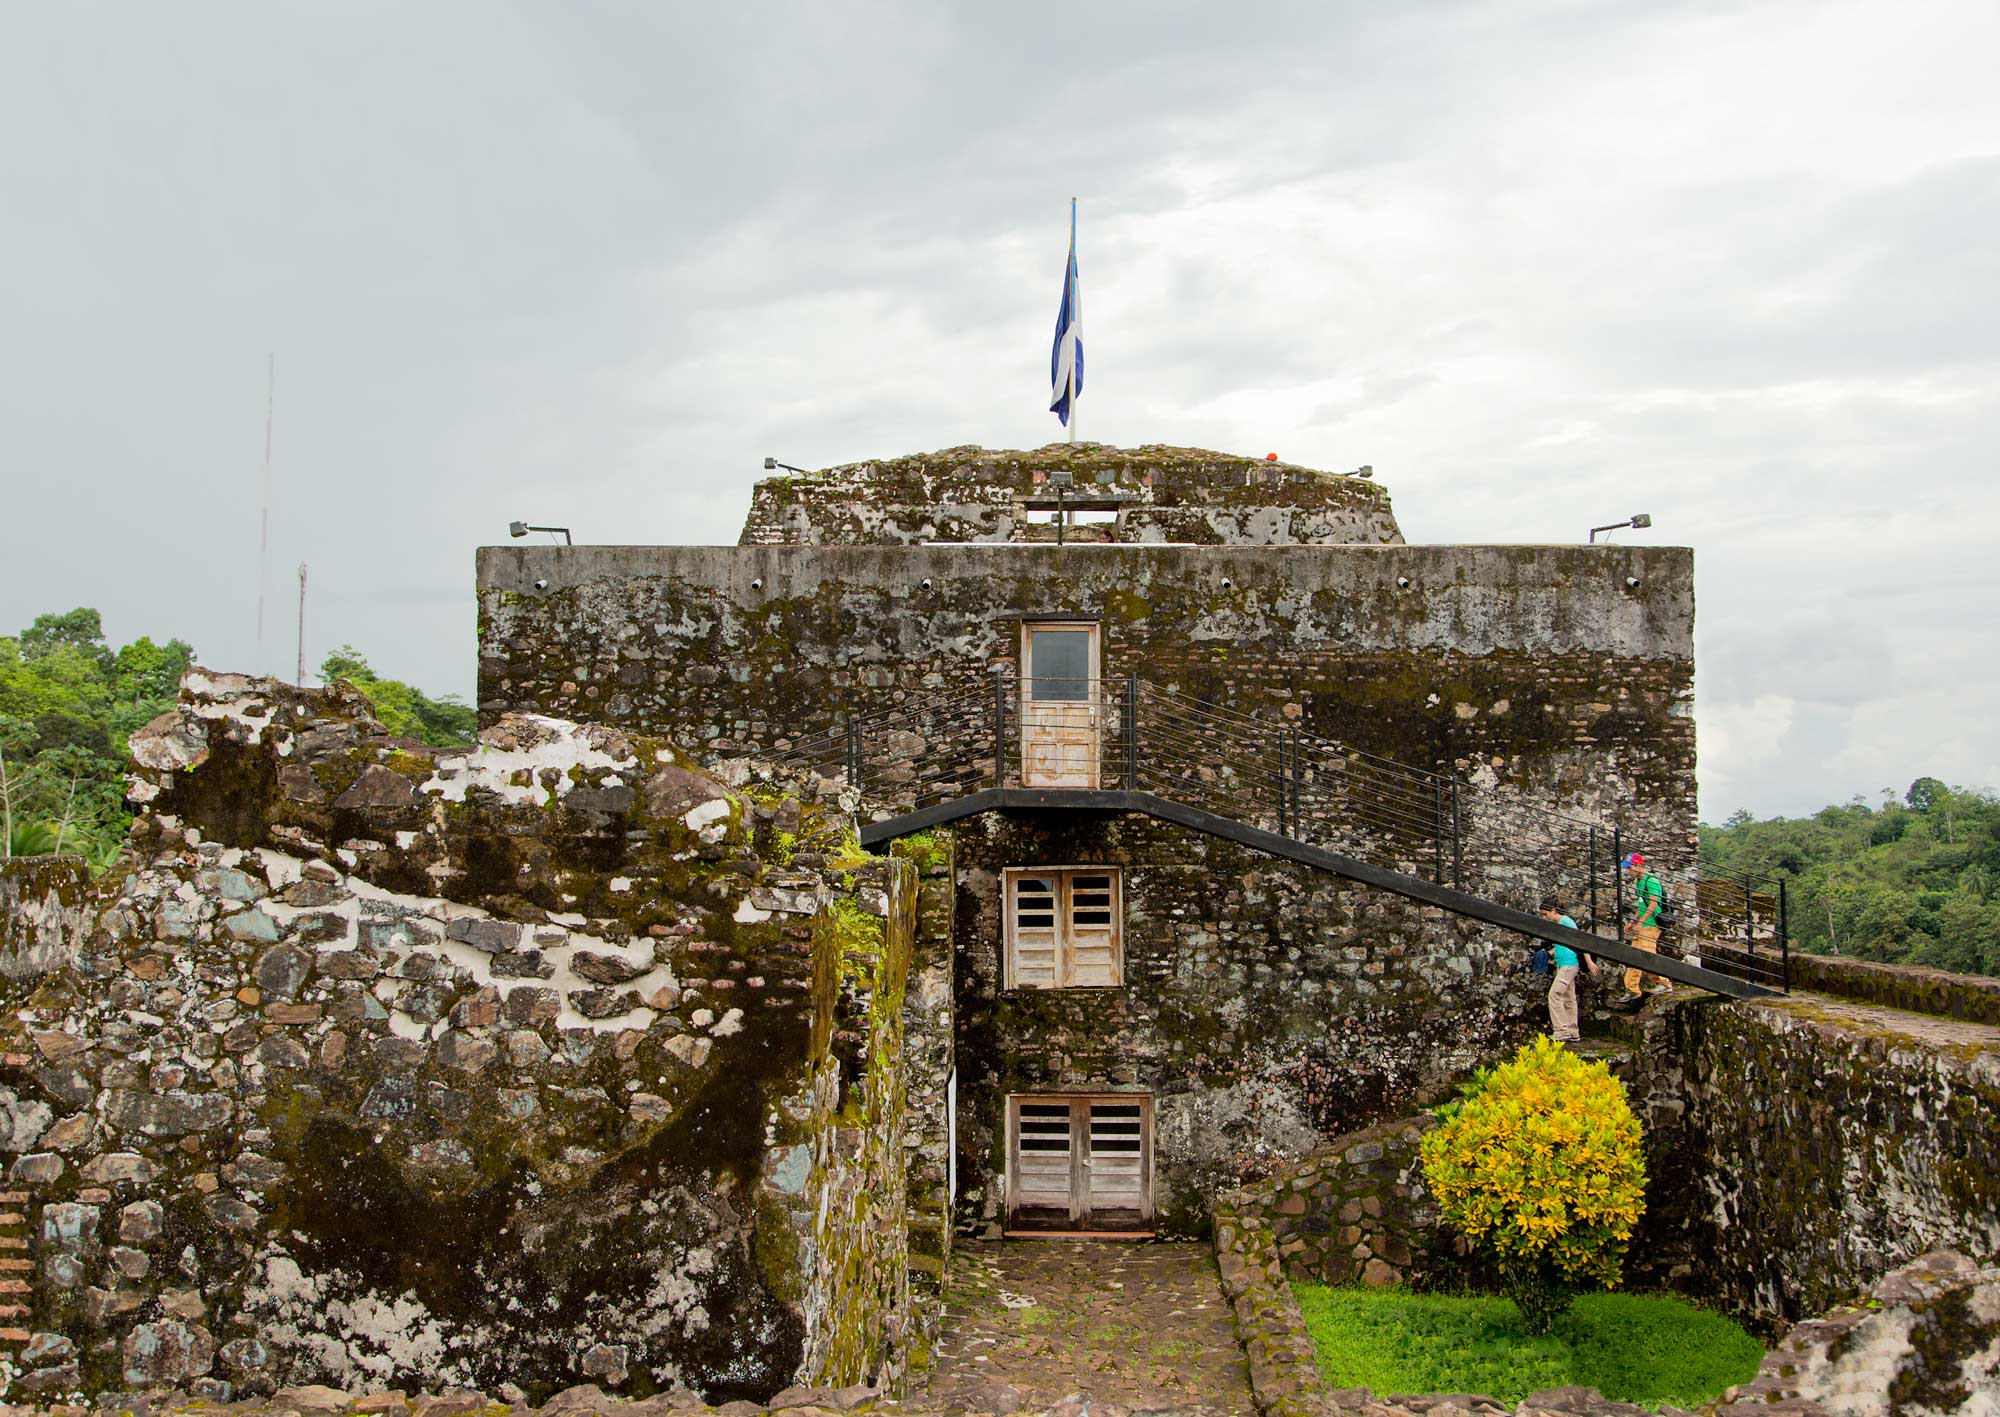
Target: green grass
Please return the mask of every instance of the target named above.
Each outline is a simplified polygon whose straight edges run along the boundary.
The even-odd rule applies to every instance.
[[[1368,1387],[1378,1395],[1422,1393],[1485,1393],[1511,1405],[1537,1389],[1573,1384],[1596,1388],[1610,1399],[1650,1406],[1693,1406],[1716,1399],[1725,1388],[1753,1378],[1763,1353],[1762,1344],[1725,1316],[1667,1296],[1600,1293],[1580,1295],[1550,1335],[1532,1339],[1521,1332],[1513,1303],[1505,1298],[1475,1295],[1421,1295],[1393,1289],[1371,1290],[1295,1285],[1325,1378],[1332,1387]]]

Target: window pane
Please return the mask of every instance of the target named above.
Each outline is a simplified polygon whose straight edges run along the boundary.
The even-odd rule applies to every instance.
[[[1090,630],[1071,629],[1067,630],[1031,630],[1030,635],[1030,699],[1036,701],[1081,701],[1090,698]]]

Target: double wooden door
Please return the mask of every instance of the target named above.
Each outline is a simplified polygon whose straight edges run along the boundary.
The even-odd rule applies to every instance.
[[[1150,1096],[1131,1094],[1103,1095],[1023,1095],[1009,1102],[1009,1229],[1013,1231],[1147,1231],[1152,1223],[1152,1112]]]

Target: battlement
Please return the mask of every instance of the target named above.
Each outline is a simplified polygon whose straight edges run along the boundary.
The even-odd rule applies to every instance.
[[[1273,461],[1160,445],[1123,449],[1095,443],[1060,443],[1029,451],[994,451],[971,445],[759,481],[740,542],[744,545],[979,543],[1054,541],[1059,508],[1072,514],[1064,538],[1078,542],[1177,543],[1208,545],[1394,545],[1403,541],[1385,489],[1364,478]],[[1063,472],[1072,480],[1059,488],[1054,476]]]

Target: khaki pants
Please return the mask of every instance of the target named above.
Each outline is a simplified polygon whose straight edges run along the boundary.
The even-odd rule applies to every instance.
[[[1578,966],[1556,967],[1548,996],[1548,1006],[1552,1037],[1558,1041],[1579,1041],[1577,988]]]
[[[1657,926],[1634,927],[1629,941],[1635,948],[1651,953],[1657,953],[1660,930]],[[1623,977],[1624,988],[1630,994],[1638,997],[1642,992],[1642,980],[1651,979],[1663,985],[1667,983],[1663,976],[1643,972],[1635,967],[1627,967]]]

